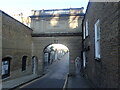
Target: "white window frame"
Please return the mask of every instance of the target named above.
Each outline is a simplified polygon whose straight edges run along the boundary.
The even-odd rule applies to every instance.
[[[95,30],[94,28],[95,32],[95,59],[100,59],[101,58],[100,51],[100,20],[98,19],[95,24]]]
[[[86,54],[84,50],[83,52],[83,66],[85,69],[86,65]]]
[[[85,25],[83,28],[83,39],[85,39],[86,35]]]
[[[88,36],[88,18],[86,21],[86,36]]]

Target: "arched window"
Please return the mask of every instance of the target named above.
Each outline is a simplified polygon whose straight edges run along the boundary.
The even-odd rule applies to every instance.
[[[6,78],[6,77],[10,76],[10,60],[13,58],[9,57],[6,57],[2,59],[2,79]]]
[[[22,71],[25,71],[26,69],[26,64],[27,56],[23,56],[22,59]]]

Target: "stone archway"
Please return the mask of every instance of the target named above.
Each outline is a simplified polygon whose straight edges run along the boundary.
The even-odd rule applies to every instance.
[[[44,66],[43,57],[44,59],[43,52],[44,48],[51,44],[55,43],[57,44],[59,43],[64,45],[68,47],[70,52],[69,57],[70,55],[69,60],[69,74],[74,75],[75,73],[75,61],[76,57],[81,57],[81,52],[82,48],[81,43],[82,42],[81,38],[82,40],[81,36],[75,36],[71,35],[73,36],[58,36],[50,37],[52,36],[47,36],[41,37],[43,36],[35,37],[36,36],[32,37],[33,41],[33,55],[38,57],[38,73],[39,75],[43,74],[44,68],[43,64]]]
[[[64,46],[66,45],[60,44],[50,44],[46,46],[43,50],[43,64],[44,72],[46,72],[49,66],[55,62],[61,60],[63,56],[65,56],[67,57],[67,60],[69,60],[69,51],[68,47]],[[68,56],[66,56],[66,55],[67,55]]]

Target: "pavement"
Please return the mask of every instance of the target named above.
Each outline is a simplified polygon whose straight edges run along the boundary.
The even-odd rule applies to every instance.
[[[64,57],[60,60],[58,60],[49,66],[47,71],[48,71],[45,75],[36,81],[30,84],[25,86],[26,87],[21,87],[24,88],[28,88],[26,89],[31,88],[61,88],[62,89],[64,85],[65,79],[69,69],[68,65],[69,67],[69,60],[66,59],[66,57]]]
[[[35,88],[33,89],[38,88],[60,88],[62,90],[62,88],[63,88],[66,76],[69,70],[69,62],[68,57],[65,57],[69,55],[67,55],[65,56],[59,60],[56,61],[48,67],[47,73],[41,77],[40,78],[35,75],[30,75],[23,77],[8,81],[4,82],[3,84],[3,88],[6,90],[6,88],[11,89],[20,90],[18,89],[22,89]]]
[[[23,85],[36,79],[42,77],[35,74],[33,74],[31,75],[25,76],[11,80],[3,82],[2,83],[2,89],[6,89],[4,90],[9,89],[16,88],[17,87]]]
[[[26,76],[12,80],[8,81],[2,83],[2,88],[13,88],[17,87],[21,88],[19,87],[24,88],[63,88],[63,90],[66,89],[81,88],[93,88],[93,86],[91,82],[88,82],[90,81],[86,79],[81,76],[79,71],[77,69],[76,74],[75,76],[71,76],[68,74],[69,60],[66,60],[66,57],[63,57],[62,60],[59,60],[51,65],[48,70],[48,73],[41,77],[42,76],[38,76],[34,74]]]
[[[35,74],[25,76],[11,80],[2,82],[2,88],[3,90],[6,89],[4,90],[9,89],[24,88],[63,88],[64,83],[65,79],[66,76],[68,72],[68,68],[69,62],[68,57],[64,56],[61,60],[58,60],[48,67],[50,68],[48,69],[46,74],[42,76],[39,76]]]
[[[94,88],[94,85],[87,79],[83,77],[79,71],[76,71],[76,72],[75,76],[70,76],[69,73],[66,79],[68,79],[66,81],[66,85],[64,90],[67,89],[71,89],[69,90],[77,88],[81,89],[79,88]]]
[[[75,75],[77,76],[68,76],[68,80],[66,88],[93,88],[93,85],[86,79],[79,75]]]
[[[46,74],[40,78],[37,79],[31,82],[27,83],[22,86],[17,88],[17,89],[21,89],[19,90],[24,89],[28,89],[32,88],[36,89],[41,88],[60,88],[62,90],[62,88],[63,88],[66,76],[69,70],[69,59],[67,54],[64,56],[59,60],[57,60],[54,62],[49,66]]]
[[[65,84],[64,89],[68,89],[66,88],[70,89],[77,88],[93,88],[93,85],[89,82],[90,81],[84,78],[78,73],[76,73],[76,76],[71,76],[67,75],[66,77],[66,81],[65,82],[67,83],[65,83],[62,81],[62,85],[63,87],[63,83]],[[39,76],[32,74],[34,75],[31,75],[19,78],[5,82],[4,83],[2,87],[3,88],[14,88],[25,84],[37,79],[37,78],[40,79],[38,78],[42,78],[45,76],[41,77],[37,77]],[[58,80],[54,81],[56,80],[51,80],[52,82],[58,82]],[[60,85],[61,81],[58,83],[57,83],[58,87]],[[54,86],[54,84],[50,83],[50,84]],[[46,81],[44,84],[45,86]],[[44,82],[44,81],[45,80],[41,81]]]

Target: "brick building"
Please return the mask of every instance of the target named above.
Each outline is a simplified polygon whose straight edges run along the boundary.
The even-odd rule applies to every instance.
[[[56,9],[38,10],[32,10],[32,15],[30,16],[31,20],[31,25],[30,25],[33,30],[32,36],[33,40],[33,55],[38,57],[39,60],[41,60],[38,69],[40,75],[43,69],[43,52],[44,48],[51,44],[62,44],[66,46],[69,50],[70,51],[69,63],[69,74],[75,74],[75,65],[73,61],[74,59],[75,61],[76,57],[80,57],[80,53],[82,48],[81,46],[82,36],[81,38],[82,32],[81,25],[83,17],[84,17],[83,9],[85,9],[83,7],[79,8],[74,8],[60,9]]]
[[[6,81],[12,80],[16,78],[33,74],[42,75],[43,73],[43,53],[45,47],[51,44],[58,43],[62,44],[66,46],[67,46],[70,51],[70,64],[69,68],[73,74],[74,72],[75,74],[75,65],[74,61],[76,57],[80,56],[81,49],[82,49],[82,68],[81,70],[84,76],[90,80],[94,83],[96,87],[105,88],[117,88],[120,86],[118,82],[119,75],[118,68],[119,70],[118,65],[119,67],[118,61],[120,58],[120,41],[119,43],[120,37],[117,37],[120,35],[120,31],[118,25],[118,19],[120,19],[118,13],[118,3],[106,3],[108,2],[101,3],[89,2],[86,13],[84,19],[83,18],[84,14],[83,13],[75,15],[73,13],[70,15],[65,16],[66,12],[63,13],[62,16],[54,16],[48,15],[51,17],[45,16],[41,18],[39,16],[40,11],[33,11],[33,15],[31,17],[31,28],[30,28],[19,22],[7,14],[2,11],[0,11],[0,58],[3,58],[0,62],[2,66],[1,75],[2,73],[3,82]],[[83,36],[81,39],[81,29],[83,32]],[[83,9],[84,8],[79,8],[81,13]],[[45,11],[46,10],[41,10],[41,12]],[[81,48],[81,43],[82,43],[82,47]],[[81,24],[82,22],[82,26],[81,28]],[[34,30],[32,33],[32,29]],[[32,68],[35,67],[37,68]]]
[[[0,49],[1,61],[0,61],[2,69],[0,74],[2,75],[2,84],[3,88],[7,88],[14,87],[13,84],[14,83],[15,86],[21,83],[27,82],[28,81],[34,78],[36,78],[43,75],[44,73],[44,50],[48,45],[55,44],[62,44],[68,47],[70,51],[70,55],[69,73],[71,74],[75,74],[75,66],[73,60],[75,60],[75,58],[80,56],[80,53],[82,49],[81,44],[82,39],[81,35],[82,35],[81,25],[84,14],[83,12],[83,8],[76,8],[75,10],[67,9],[68,10],[66,14],[62,13],[62,15],[58,16],[49,16],[43,15],[43,18],[39,17],[39,15],[33,14],[31,22],[31,28],[28,27],[15,19],[2,11],[0,11],[0,43],[1,41]],[[27,76],[31,76],[33,78],[24,79],[26,80],[22,79],[19,81],[10,83],[11,81],[22,78]],[[74,11],[80,11],[78,12],[72,13],[73,10]],[[69,11],[71,11],[72,12],[68,12]]]
[[[82,64],[82,71],[84,76],[89,79],[94,83],[96,87],[103,88],[117,88],[120,86],[118,82],[119,82],[119,75],[118,68],[119,70],[118,62],[120,59],[120,44],[119,42],[120,38],[118,37],[120,33],[120,31],[118,27],[118,22],[120,19],[120,17],[118,11],[120,10],[118,7],[119,2],[89,2],[88,5],[85,16],[82,23],[83,34],[82,45],[83,49],[82,58],[83,59]]]
[[[1,55],[0,58],[2,59],[1,63],[2,71],[1,69],[2,79],[4,81],[14,79],[19,77],[27,75],[32,74],[31,65],[31,52],[32,36],[31,38],[32,29],[29,28],[23,24],[13,18],[7,14],[2,11],[0,11],[0,41],[1,39],[0,44],[1,44],[0,47],[0,51],[1,49],[0,54]]]

